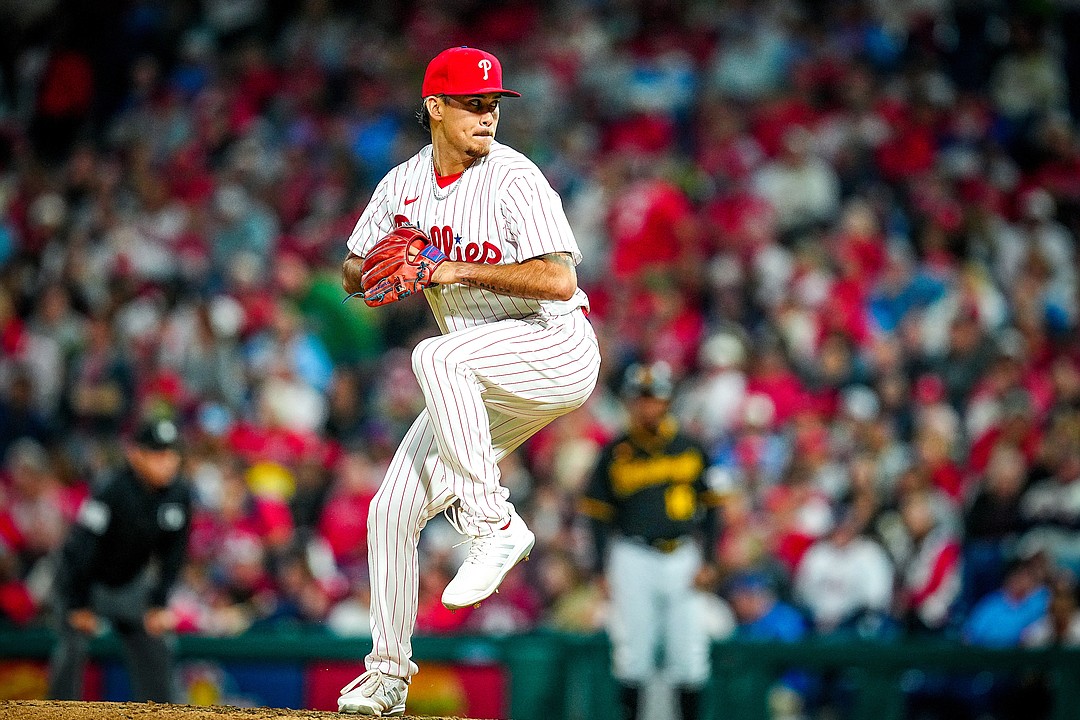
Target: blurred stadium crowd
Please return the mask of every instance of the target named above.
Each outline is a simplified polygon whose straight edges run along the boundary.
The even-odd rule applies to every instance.
[[[538,535],[537,552],[481,609],[449,615],[438,600],[458,561],[448,525],[434,521],[423,536],[420,632],[507,632],[544,626],[587,631],[604,626],[605,603],[576,504],[599,448],[625,422],[617,391],[622,369],[635,360],[668,361],[680,381],[673,411],[711,453],[710,482],[726,496],[718,550],[723,580],[709,596],[716,633],[792,639],[809,633],[934,634],[992,646],[1080,642],[1075,575],[1080,569],[1080,354],[1077,235],[1080,230],[1080,85],[1080,11],[1077,3],[920,0],[752,1],[376,2],[229,0],[74,2],[39,0],[4,5],[0,18],[0,619],[17,627],[48,620],[52,558],[85,495],[118,459],[118,442],[140,417],[171,414],[185,427],[186,467],[199,502],[187,570],[171,602],[185,632],[228,635],[255,628],[319,622],[342,634],[366,634],[365,513],[389,456],[423,402],[407,361],[411,343],[437,331],[422,300],[371,311],[339,289],[344,242],[377,179],[427,141],[415,120],[420,75],[430,56],[452,44],[474,44],[497,53],[521,99],[505,102],[498,137],[535,158],[560,195],[586,258],[579,271],[605,355],[603,381],[587,406],[541,432],[501,468],[513,499]]]

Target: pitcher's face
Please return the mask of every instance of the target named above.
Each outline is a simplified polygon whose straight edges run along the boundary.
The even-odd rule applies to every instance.
[[[499,106],[501,95],[494,93],[483,95],[452,96],[448,95],[437,96],[435,109],[428,106],[433,118],[439,121],[435,131],[441,140],[460,153],[474,159],[486,156],[490,151],[499,120]]]

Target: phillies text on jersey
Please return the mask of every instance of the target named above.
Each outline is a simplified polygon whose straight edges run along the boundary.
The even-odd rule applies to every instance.
[[[451,260],[495,264],[509,264],[552,253],[568,253],[576,264],[582,259],[558,196],[535,164],[521,153],[495,141],[488,155],[475,161],[452,185],[440,189],[435,182],[431,144],[395,168],[379,183],[348,240],[348,249],[361,257],[396,226],[411,224],[423,231]],[[523,318],[535,315],[564,315],[581,307],[588,308],[588,298],[579,288],[569,301],[547,301],[518,298],[460,284],[431,287],[424,292],[443,333],[509,318]]]

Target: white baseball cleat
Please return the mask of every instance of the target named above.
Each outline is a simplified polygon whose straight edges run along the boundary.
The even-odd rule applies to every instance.
[[[469,553],[456,575],[446,587],[442,595],[442,605],[452,610],[476,605],[495,592],[509,571],[520,561],[527,558],[534,546],[535,536],[516,513],[511,513],[511,520],[507,527],[489,534],[472,538]]]
[[[409,683],[403,678],[387,675],[378,670],[369,670],[358,677],[342,689],[338,701],[338,711],[342,713],[379,717],[398,717],[404,714]]]

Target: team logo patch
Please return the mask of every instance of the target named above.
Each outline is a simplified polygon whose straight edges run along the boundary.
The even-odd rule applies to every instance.
[[[175,503],[167,503],[160,506],[158,510],[158,524],[161,529],[168,532],[174,532],[179,530],[183,527],[186,515],[182,506]]]
[[[492,65],[491,61],[485,58],[486,59],[481,59],[478,63],[478,67],[483,70],[483,79],[488,81],[489,77],[489,70],[491,69]]]
[[[111,516],[110,508],[104,503],[99,500],[91,498],[85,501],[80,508],[76,519],[77,523],[96,535],[102,535],[108,527]]]

